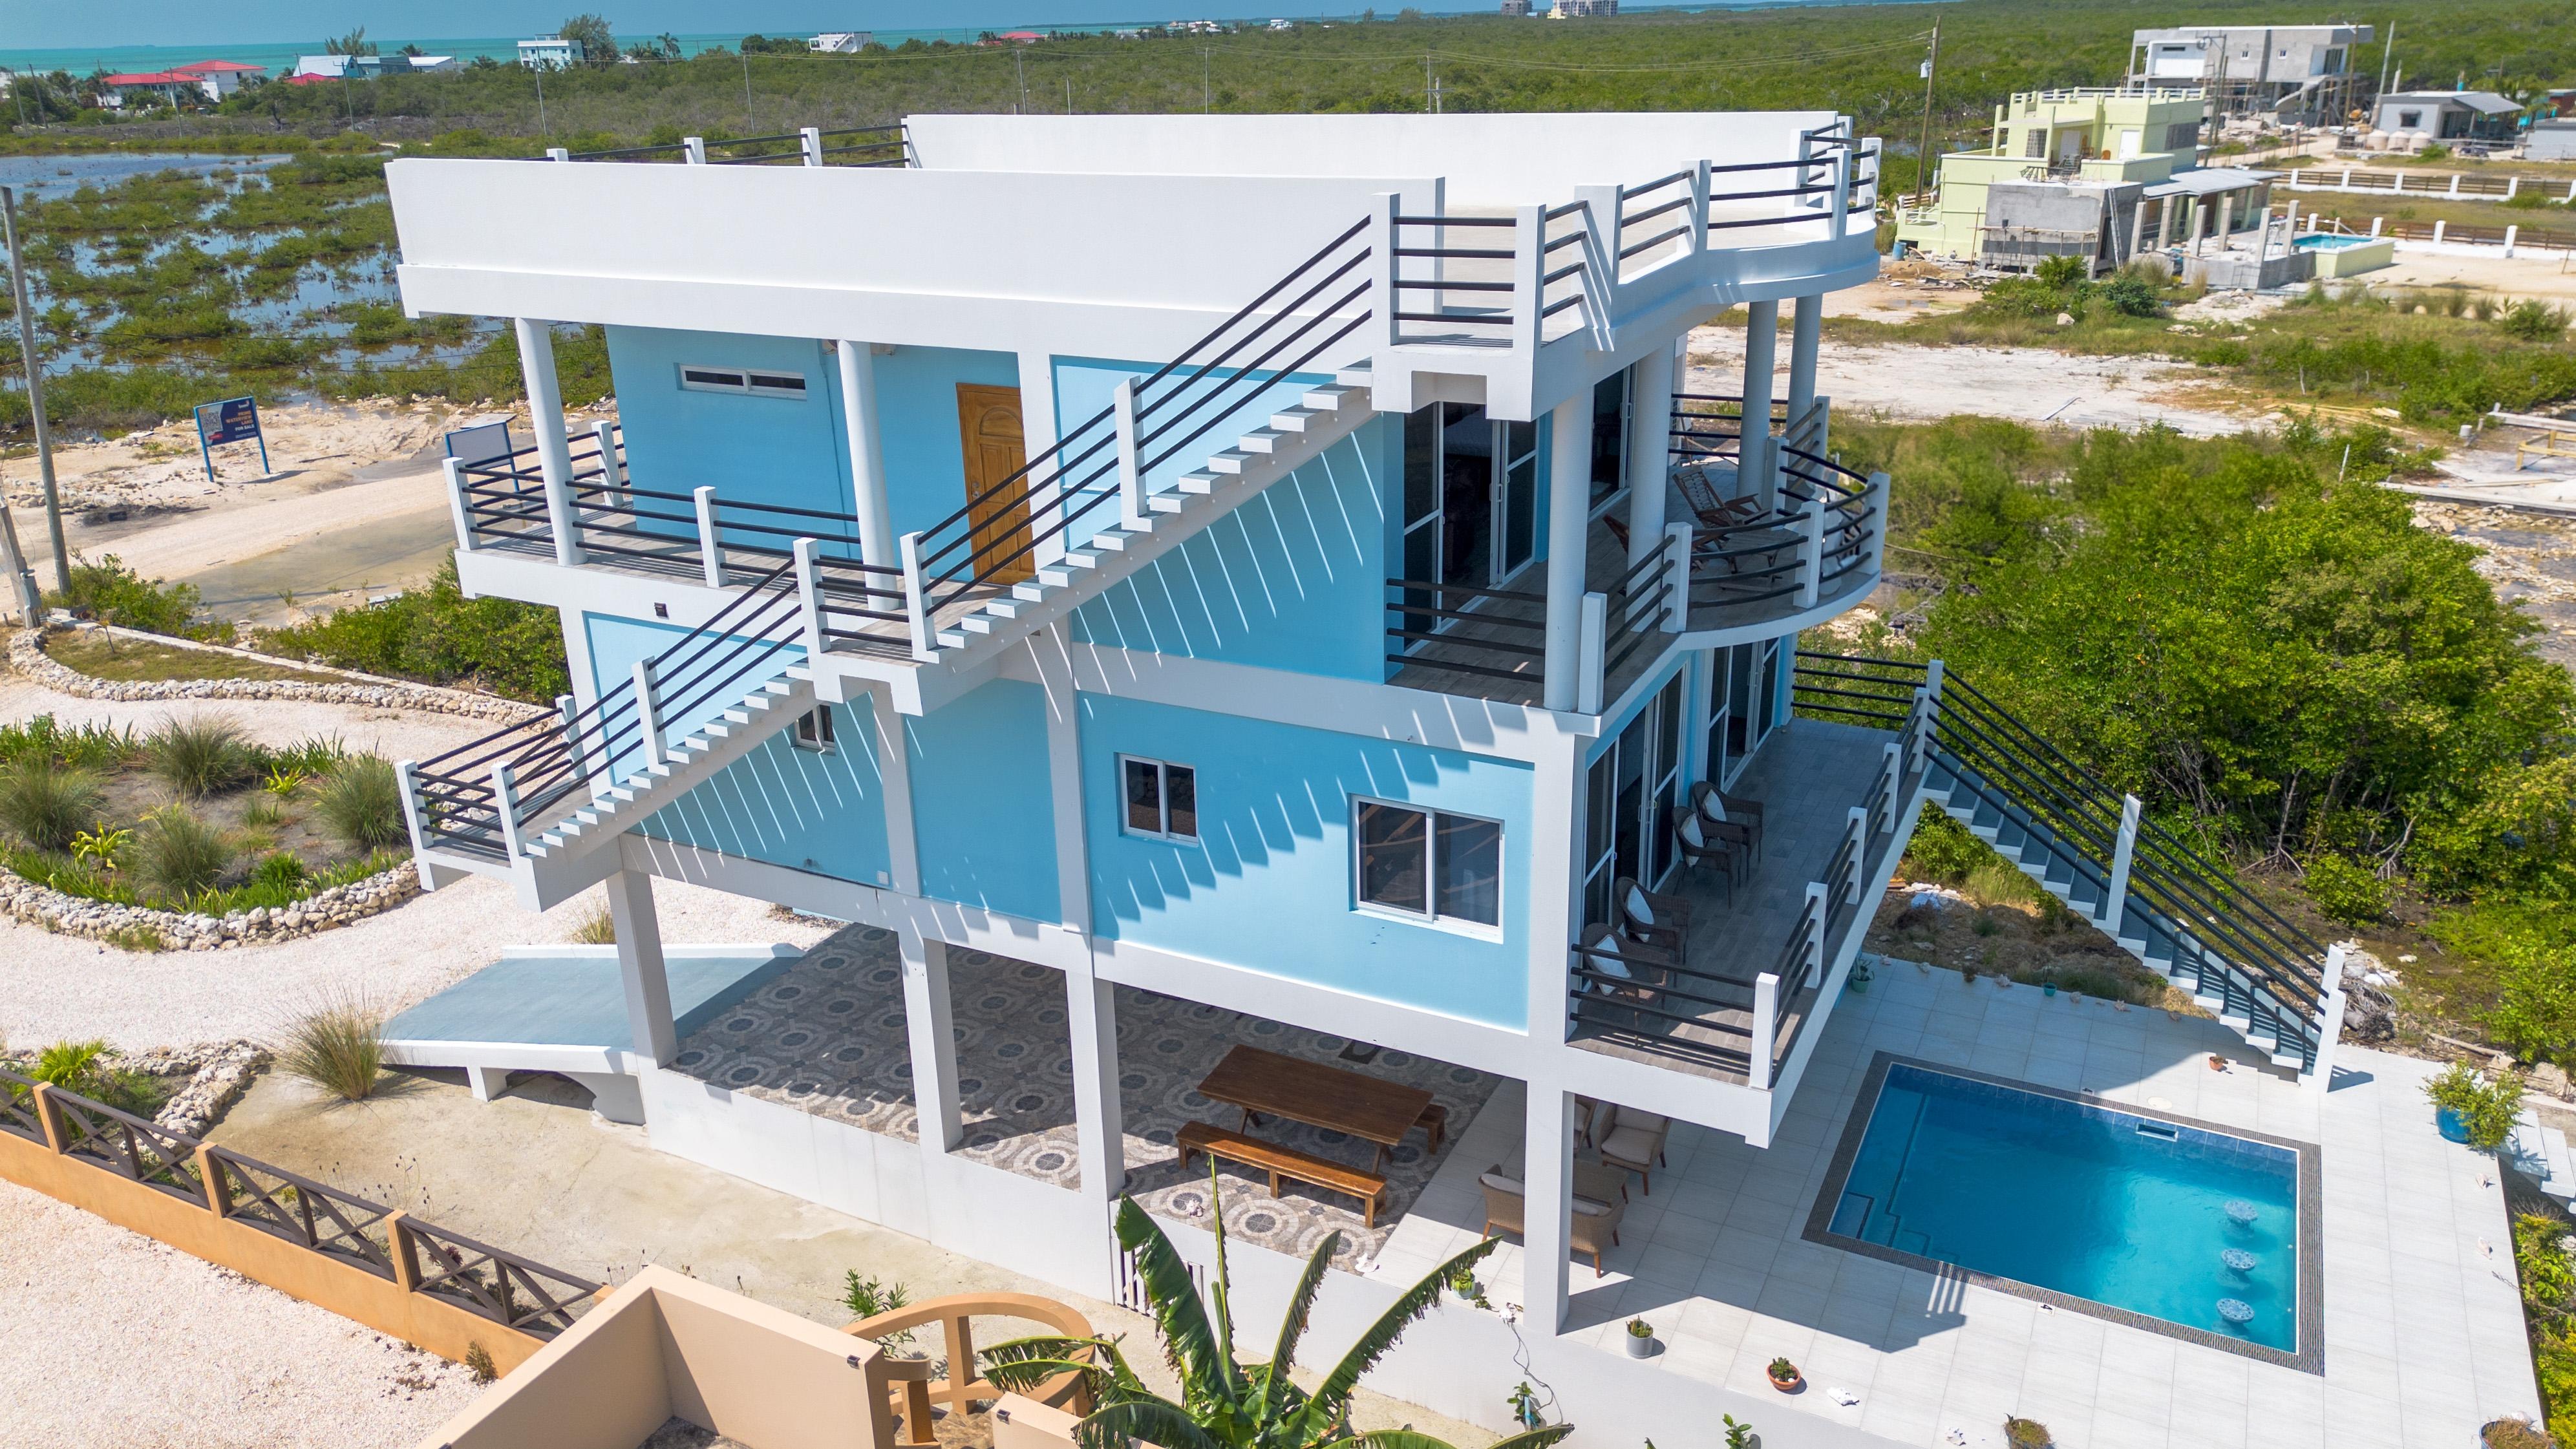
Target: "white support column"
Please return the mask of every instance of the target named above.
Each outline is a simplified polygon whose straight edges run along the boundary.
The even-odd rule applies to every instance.
[[[799,130],[800,151],[805,166],[818,168],[824,165],[821,129],[816,127],[806,127]]]
[[[631,506],[632,500],[627,493],[628,482],[622,454],[618,444],[620,433],[619,424],[603,420],[595,423],[592,430],[593,439],[599,456],[603,486],[619,506]]]
[[[719,589],[727,587],[728,581],[724,550],[717,522],[715,488],[711,485],[701,485],[693,490],[698,540],[701,557],[703,581],[708,588]]]
[[[1523,1304],[1525,1325],[1541,1337],[1553,1337],[1562,1331],[1569,1292],[1570,1221],[1572,1214],[1571,1168],[1574,1138],[1572,1095],[1552,1083],[1532,1079],[1526,1087],[1524,1162],[1524,1223]]]
[[[445,460],[443,466],[447,483],[452,525],[460,552],[476,551],[477,545],[461,460],[451,457]]]
[[[664,764],[668,757],[652,660],[648,658],[635,661],[632,676],[637,724],[640,734],[645,765]]]
[[[1544,207],[1533,205],[1517,209],[1513,233],[1512,288],[1511,298],[1513,350],[1533,359],[1543,338],[1545,299],[1543,278],[1549,269],[1544,240],[1546,225]]]
[[[475,1101],[488,1102],[503,1094],[506,1090],[509,1071],[506,1067],[465,1067],[470,1095]]]
[[[899,930],[905,1010],[919,1141],[925,1153],[946,1153],[963,1138],[946,942],[922,936],[917,926],[907,921]]]
[[[1772,1045],[1777,1038],[1780,981],[1776,973],[1764,972],[1757,977],[1754,989],[1754,999],[1748,1055],[1748,1085],[1755,1091],[1768,1091],[1771,1085]]]
[[[1606,594],[1588,591],[1581,599],[1580,633],[1577,657],[1577,698],[1573,707],[1577,713],[1598,715],[1604,706],[1606,646]]]
[[[1791,360],[1786,410],[1791,430],[1797,428],[1816,401],[1816,372],[1819,352],[1823,297],[1819,295],[1796,297],[1793,307]]]
[[[2120,824],[2117,831],[2114,856],[2107,884],[2107,897],[2099,916],[2099,928],[2116,942],[2124,920],[2125,902],[2143,805],[2137,796],[2124,794]]]
[[[810,537],[799,537],[792,543],[792,556],[799,593],[802,631],[806,645],[808,666],[816,665],[827,650],[817,557],[818,541]]]
[[[1112,406],[1122,524],[1131,531],[1142,531],[1147,524],[1133,377],[1120,379],[1113,389]]]
[[[1586,241],[1577,248],[1585,267],[1581,275],[1584,320],[1595,350],[1608,351],[1616,347],[1612,325],[1616,314],[1621,258],[1620,189],[1617,185],[1576,185],[1573,197],[1582,206],[1578,214],[1586,232]]]
[[[1694,164],[1690,183],[1689,232],[1685,242],[1687,250],[1694,255],[1706,252],[1709,246],[1708,226],[1712,185],[1712,162],[1704,158]]]
[[[1113,984],[1090,974],[1087,958],[1083,967],[1066,973],[1077,1126],[1077,1150],[1082,1194],[1107,1223],[1125,1183],[1122,1100]]]
[[[2328,948],[2324,966],[2325,991],[2316,1025],[2320,1034],[2313,1067],[2302,1085],[2321,1095],[2330,1090],[2333,1063],[2344,1017],[2346,997],[2343,985],[2344,946],[2337,944]]]
[[[882,435],[871,346],[865,342],[839,339],[835,344],[853,486],[854,510],[858,526],[861,558],[865,563],[888,568],[896,564],[897,544],[891,519],[882,449]]]
[[[1771,441],[1771,405],[1773,400],[1778,304],[1776,300],[1749,302],[1742,387],[1742,412],[1739,494],[1749,478],[1752,492],[1765,512],[1776,506],[1778,482],[1777,457]]]
[[[1630,369],[1630,411],[1626,457],[1628,497],[1629,561],[1633,566],[1659,545],[1664,527],[1670,483],[1671,414],[1675,364],[1670,348],[1656,347]]]
[[[1068,630],[1060,623],[1037,634],[1028,645],[1045,698],[1045,720],[1051,813],[1055,847],[1059,920],[1070,930],[1088,934],[1091,919],[1085,796],[1080,746],[1081,706],[1066,654]]]
[[[1586,579],[1589,496],[1591,387],[1586,386],[1551,412],[1542,707],[1560,711],[1574,709],[1578,698],[1578,660]]]
[[[537,447],[550,528],[553,534],[557,563],[577,566],[583,562],[578,520],[571,493],[571,468],[565,422],[548,323],[520,317],[513,320],[529,402],[531,427]]]
[[[615,935],[630,1036],[630,1049],[657,1066],[667,1065],[677,1054],[677,1037],[650,875],[640,871],[620,870],[608,876],[604,885]]]
[[[1826,515],[1824,497],[1820,494],[1805,501],[1800,520],[1799,569],[1795,606],[1802,609],[1814,606],[1819,600],[1822,580],[1823,542]]]
[[[921,893],[918,847],[910,779],[908,742],[904,720],[892,704],[891,691],[881,686],[866,690],[868,714],[877,729],[877,758],[884,797],[890,868],[878,883],[910,896]],[[854,696],[852,701],[854,714],[859,704]]]
[[[1403,277],[1397,252],[1399,228],[1395,219],[1403,213],[1400,193],[1386,192],[1377,194],[1370,215],[1371,248],[1370,252],[1371,316],[1382,345],[1392,347],[1400,342],[1404,328],[1396,315],[1404,309],[1402,293],[1395,284]],[[1522,330],[1516,314],[1514,331],[1516,338]]]
[[[694,165],[704,165],[708,163],[705,139],[697,136],[685,136],[682,143],[684,150],[684,163]]]

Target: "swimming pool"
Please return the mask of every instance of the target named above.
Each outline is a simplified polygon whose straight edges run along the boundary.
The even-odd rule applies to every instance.
[[[1808,1236],[1926,1268],[1952,1264],[1992,1286],[2171,1333],[2281,1361],[2317,1358],[2317,1345],[2301,1341],[2303,1286],[2314,1281],[2314,1239],[2299,1211],[2302,1175],[2313,1184],[2313,1150],[2226,1132],[2155,1115],[2116,1110],[2065,1094],[1883,1057],[1852,1119]]]

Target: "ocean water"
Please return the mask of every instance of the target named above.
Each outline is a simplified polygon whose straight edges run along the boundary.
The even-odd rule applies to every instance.
[[[1836,1207],[1831,1229],[1838,1234],[2280,1350],[2297,1351],[2297,1160],[2290,1149],[1898,1064],[1890,1070]],[[2247,1321],[2232,1322],[2220,1309],[2223,1300],[2252,1309]]]

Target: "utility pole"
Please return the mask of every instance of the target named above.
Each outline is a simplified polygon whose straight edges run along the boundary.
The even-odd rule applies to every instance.
[[[546,65],[540,64],[531,68],[535,78],[536,94],[540,113],[541,135],[550,142],[550,127],[547,123],[546,111],[542,80]]]
[[[1015,64],[1015,74],[1018,93],[1018,102],[1015,108],[1015,113],[1026,114],[1029,110],[1023,55],[1014,42],[1013,56]]]
[[[2389,64],[2393,56],[2396,22],[2392,19],[2388,26],[2387,37],[2383,46],[2383,62],[2380,74],[2378,95],[2387,94],[2389,81]]]
[[[1940,20],[1937,14],[1931,35],[1930,50],[1924,70],[1926,84],[1921,138],[1918,148],[1918,174],[1915,192],[1917,207],[1922,206],[1931,191],[1933,172],[1931,146],[1934,88],[1936,83],[1940,33]]]
[[[743,49],[740,54],[742,66],[745,91],[747,129],[757,131],[757,124],[754,109],[748,49]]]
[[[5,236],[24,373],[39,464],[39,474],[45,505],[49,536],[60,590],[68,588],[68,559],[36,345],[30,296],[15,219],[14,192],[0,185],[0,233]]]
[[[1203,113],[1212,112],[1212,47],[1203,47]]]

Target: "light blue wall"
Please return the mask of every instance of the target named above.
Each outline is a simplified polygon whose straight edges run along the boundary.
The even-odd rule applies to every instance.
[[[827,349],[808,339],[617,326],[605,329],[631,480],[640,488],[686,495],[701,486],[714,486],[720,499],[850,514],[852,502],[837,366]],[[807,397],[795,399],[683,390],[677,372],[682,364],[745,367],[800,374],[807,379]],[[653,510],[689,515],[689,504],[652,500]],[[851,528],[811,519],[817,532],[855,536]],[[692,523],[655,522],[651,530],[692,534]]]
[[[904,719],[924,895],[1047,921],[1063,918],[1056,874],[1043,689],[1032,683],[996,680],[927,715]]]
[[[1081,748],[1095,933],[1384,1001],[1514,1030],[1526,1025],[1531,769],[1518,763],[1105,696],[1082,695]],[[1504,821],[1503,941],[1354,910],[1350,801],[1355,794],[1418,803]],[[1165,759],[1195,768],[1202,844],[1184,845],[1124,834],[1115,756],[1122,753]]]
[[[888,478],[889,504],[895,532],[925,531],[965,505],[964,462],[956,387],[960,382],[1017,388],[1018,363],[1014,354],[930,347],[900,347],[874,359],[882,454]]]
[[[1401,419],[1380,417],[1247,501],[1180,546],[1074,611],[1073,628],[1080,639],[1114,646],[1372,681],[1385,679],[1385,510],[1401,460]]]

